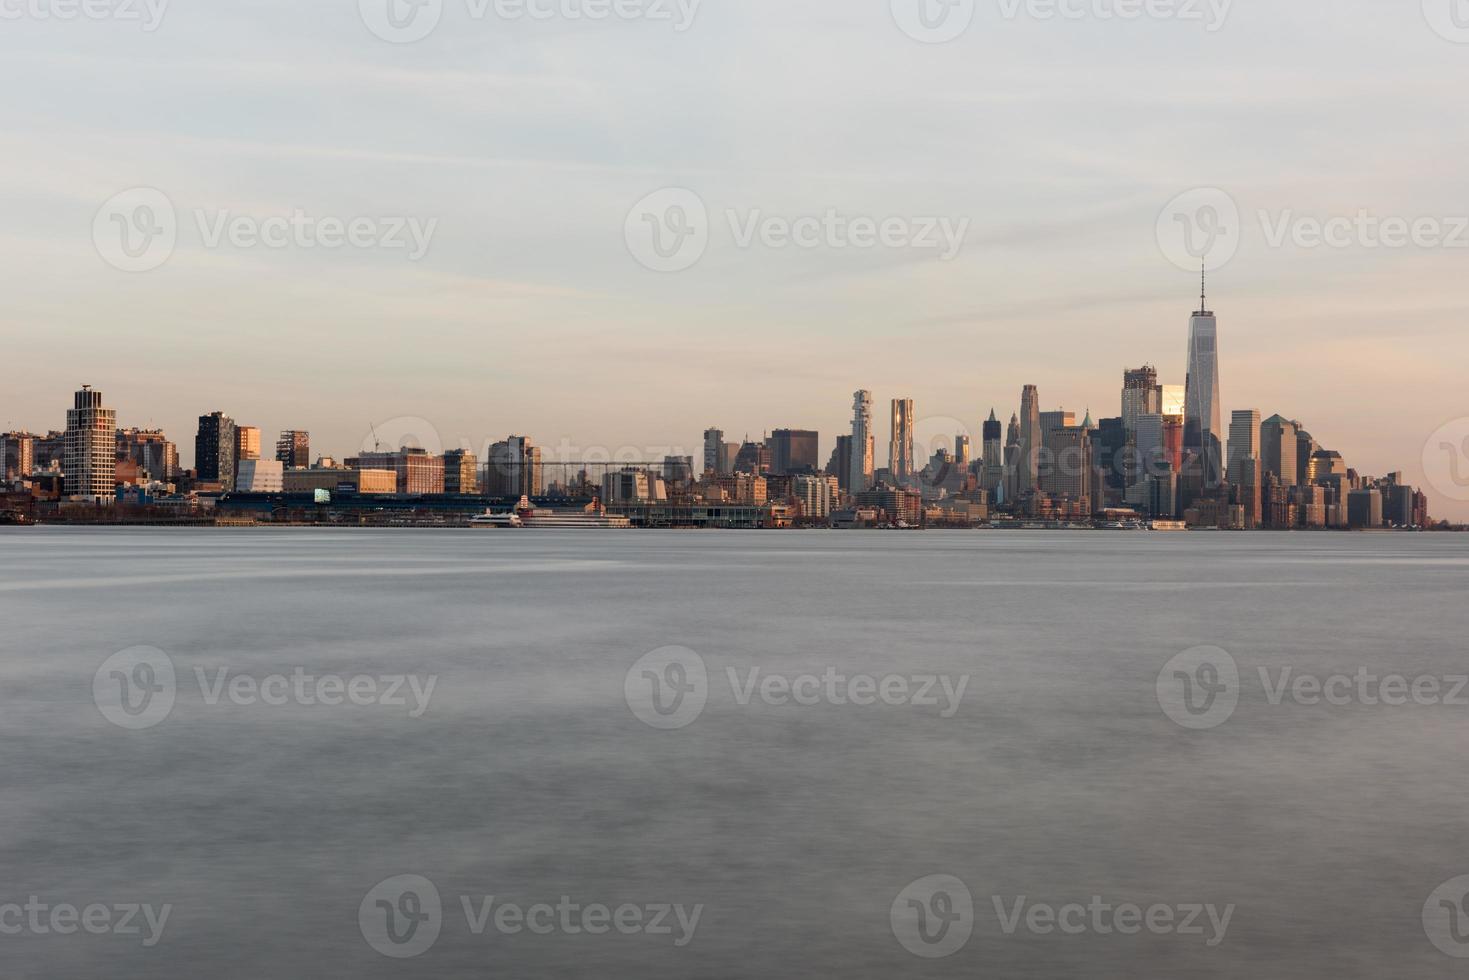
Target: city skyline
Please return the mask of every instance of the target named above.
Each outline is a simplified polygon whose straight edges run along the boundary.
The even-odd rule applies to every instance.
[[[861,490],[873,485],[876,474],[886,471],[898,486],[908,482],[928,463],[930,451],[946,447],[952,449],[966,440],[970,446],[983,446],[984,424],[971,425],[956,417],[925,417],[913,425],[914,399],[891,399],[890,441],[886,457],[876,451],[878,439],[872,416],[873,394],[866,389],[855,394],[857,417],[863,419],[872,456],[862,480]],[[380,424],[369,423],[367,436],[358,447],[336,451],[318,450],[316,455],[340,459],[371,454],[379,450],[412,446],[425,447],[438,456],[454,449],[476,455],[481,463],[490,459],[501,437],[492,435],[477,443],[471,443],[461,436],[458,441],[445,438],[428,419],[400,417],[386,421],[387,431],[379,432]],[[1212,379],[1205,379],[1213,398],[1206,398],[1204,410],[1215,417],[1217,463],[1214,467],[1222,478],[1232,476],[1235,463],[1232,434],[1240,415],[1253,413],[1257,423],[1260,417],[1260,409],[1231,410],[1232,423],[1227,426],[1220,423],[1218,337],[1217,321],[1201,293],[1199,309],[1190,316],[1187,335],[1189,355],[1192,360],[1200,343],[1201,327],[1205,332],[1207,361],[1203,362]],[[569,441],[547,446],[532,436],[529,443],[537,445],[537,454],[547,452],[547,462],[588,460],[631,461],[648,462],[660,456],[688,456],[705,463],[709,459],[711,434],[724,438],[721,429],[704,431],[701,442],[692,448],[676,443],[646,448],[640,454],[633,443],[582,448],[579,453]],[[1170,379],[1150,365],[1140,369],[1124,369],[1121,390],[1115,404],[1119,420],[1125,422],[1129,410],[1151,410],[1176,411],[1178,406],[1166,407],[1168,390],[1179,391],[1184,387],[1167,383]],[[193,466],[198,467],[198,446],[204,445],[205,423],[209,423],[211,431],[223,422],[224,428],[210,436],[210,446],[234,445],[234,461],[260,457],[261,427],[230,418],[226,412],[217,409],[208,415],[199,417],[200,428],[195,437],[196,452]],[[1051,409],[1036,385],[1026,384],[1020,400],[1020,440],[1022,448],[1029,439],[1038,453],[1044,448],[1041,433],[1047,432],[1055,425],[1075,425],[1075,411]],[[1038,482],[1022,468],[1006,496],[1022,495],[1040,487]],[[1158,383],[1153,396],[1163,395],[1163,403],[1139,402],[1134,387],[1146,378]],[[1431,483],[1423,486],[1438,517],[1452,516],[1452,506],[1445,507]],[[805,452],[825,460],[818,430],[796,430],[812,444]],[[892,451],[900,447],[909,454],[913,469],[905,474],[895,470]],[[1407,472],[1407,466],[1399,465],[1377,470],[1353,467],[1362,474]],[[788,439],[793,430],[784,426],[777,429],[764,429],[762,437],[768,447],[771,431]],[[310,440],[309,430],[302,432],[282,428],[280,436],[282,442],[294,435]],[[199,472],[199,478],[207,481],[219,479],[212,465]],[[1195,403],[1196,396],[1190,393],[1186,409],[1191,419],[1198,409]],[[1110,414],[1095,412],[1088,405],[1086,412],[1089,426],[1094,415],[1110,419]],[[848,487],[856,477],[856,470],[852,468],[843,484]],[[1306,426],[1298,415],[1290,419],[1305,433]],[[929,422],[937,422],[944,428],[921,431]],[[1261,451],[1259,466],[1268,470],[1270,466]],[[179,456],[181,468],[189,468],[189,457]],[[859,461],[848,459],[845,465],[854,468]],[[829,436],[834,447],[839,430]],[[1196,452],[1196,446],[1186,446],[1190,452]],[[915,433],[921,442],[914,445]],[[1258,476],[1262,471],[1250,470]]]

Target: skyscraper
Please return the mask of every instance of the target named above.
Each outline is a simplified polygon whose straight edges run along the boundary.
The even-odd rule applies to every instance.
[[[235,450],[236,446],[235,424],[233,420],[217,411],[208,415],[200,417],[195,446],[196,474],[198,481],[208,483],[220,483],[226,490],[235,486],[236,472]]]
[[[1261,456],[1264,474],[1273,475],[1281,486],[1292,486],[1296,484],[1299,468],[1296,455],[1298,447],[1298,426],[1278,414],[1263,422],[1261,432]]]
[[[983,426],[983,456],[984,464],[982,488],[992,492],[1002,482],[1004,469],[1003,450],[1004,429],[993,409]]]
[[[1261,413],[1257,410],[1235,410],[1232,414],[1229,436],[1227,478],[1231,484],[1241,483],[1239,464],[1241,460],[1252,457],[1257,458],[1261,455]]]
[[[1186,387],[1184,447],[1186,452],[1197,454],[1201,458],[1203,487],[1207,488],[1216,486],[1223,481],[1223,435],[1217,343],[1218,335],[1215,314],[1207,309],[1206,294],[1201,287],[1200,309],[1191,318],[1189,332],[1188,375]]]
[[[276,459],[281,462],[286,469],[302,469],[310,467],[310,445],[308,432],[299,430],[282,431],[276,445]]]
[[[724,439],[724,432],[716,428],[711,428],[704,431],[704,450],[703,459],[704,473],[722,474],[721,465],[722,450]]]
[[[63,454],[64,493],[73,500],[90,500],[101,504],[116,499],[116,411],[102,406],[102,394],[84,385],[74,396],[74,407],[68,411]]]
[[[536,496],[543,492],[542,453],[528,437],[511,436],[507,440],[496,443],[490,448],[489,459],[485,467],[484,494],[501,497]]]
[[[1156,368],[1146,364],[1143,368],[1125,370],[1122,397],[1122,417],[1125,430],[1130,433],[1135,430],[1137,416],[1145,414],[1162,414],[1161,389],[1158,384],[1158,376]]]
[[[1019,451],[1017,462],[1017,495],[1021,496],[1038,490],[1038,467],[1040,451],[1042,444],[1042,430],[1040,421],[1038,388],[1034,385],[1026,385],[1023,389],[1020,414]]]
[[[895,480],[900,484],[908,484],[915,472],[913,435],[914,431],[914,402],[910,399],[894,399],[891,404],[891,431],[889,453],[889,467]]]
[[[874,471],[874,438],[872,432],[872,396],[869,391],[860,390],[854,393],[852,432],[851,467],[848,482],[848,493],[855,495],[864,492],[870,487]]]

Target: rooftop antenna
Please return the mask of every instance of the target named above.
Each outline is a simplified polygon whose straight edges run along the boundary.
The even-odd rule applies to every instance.
[[[1201,295],[1200,312],[1203,313],[1207,311],[1206,290],[1206,285],[1207,267],[1205,259],[1201,259]]]

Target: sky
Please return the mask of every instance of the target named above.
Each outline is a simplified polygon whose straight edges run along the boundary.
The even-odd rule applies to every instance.
[[[848,427],[854,389],[874,392],[881,463],[889,399],[914,398],[922,438],[973,433],[992,408],[1008,421],[1026,384],[1038,384],[1043,408],[1118,415],[1123,370],[1153,362],[1166,383],[1182,384],[1200,261],[1210,266],[1209,306],[1219,315],[1222,407],[1293,417],[1362,473],[1402,472],[1429,491],[1435,515],[1469,520],[1469,409],[1461,376],[1469,352],[1463,282],[1469,254],[1468,0],[435,0],[89,0],[82,17],[76,0],[0,0],[0,209],[0,327],[4,333],[0,426],[57,429],[80,383],[99,387],[124,426],[164,427],[190,466],[197,416],[217,410],[263,430],[310,429],[314,453],[349,456],[376,438],[476,448],[514,433],[568,456],[697,454],[709,426],[735,439],[785,426],[820,430],[824,456]]]

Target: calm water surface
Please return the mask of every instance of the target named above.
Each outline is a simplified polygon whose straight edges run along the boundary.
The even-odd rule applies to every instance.
[[[1428,941],[1422,911],[1436,887],[1469,871],[1469,705],[1272,703],[1260,675],[1469,675],[1469,538],[1445,536],[990,533],[929,534],[0,530],[0,903],[173,906],[162,936],[39,932],[0,935],[0,976],[25,978],[762,977],[1451,977],[1465,968]],[[471,929],[460,896],[526,908],[541,903],[703,907],[692,935],[531,933]],[[1235,906],[1222,943],[1202,934],[1005,931],[994,908],[1079,902]],[[211,703],[197,676],[258,679],[300,670],[308,675],[437,678],[420,718],[406,705]],[[916,704],[772,703],[730,689],[745,679],[810,674],[969,678],[956,713]],[[1223,725],[1199,731],[1173,722],[1160,706],[1158,676],[1173,657],[1203,644],[1223,648],[1239,666],[1238,707]],[[177,669],[177,694],[165,719],[137,731],[110,723],[94,701],[94,677],[108,657],[139,645],[159,649]],[[895,937],[890,911],[909,884],[932,874],[961,879],[973,897],[969,941],[946,959],[915,957]],[[706,706],[686,727],[659,731],[628,706],[628,671],[647,653],[673,645],[692,651],[707,668]],[[422,875],[441,897],[437,940],[414,959],[381,956],[363,935],[358,911],[381,881]]]

